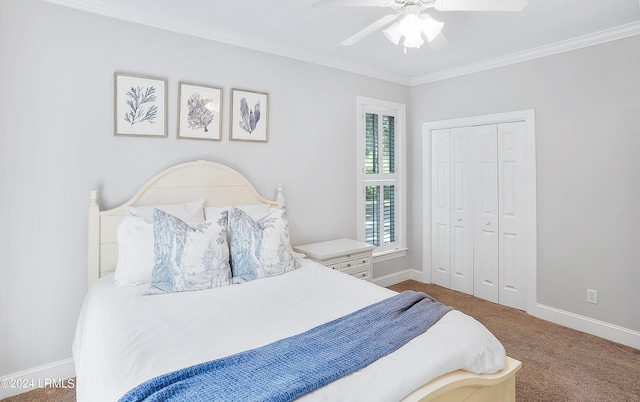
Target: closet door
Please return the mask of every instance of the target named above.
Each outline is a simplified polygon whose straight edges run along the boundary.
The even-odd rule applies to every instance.
[[[536,203],[534,115],[530,110],[427,123],[423,124],[423,134],[432,136],[424,150],[430,152],[431,161],[430,186],[424,189],[431,192],[431,205],[427,206],[428,198],[424,200],[426,208],[431,208],[431,228],[424,226],[426,236],[431,231],[431,253],[424,251],[423,266],[431,265],[431,278],[433,283],[511,307],[526,310],[528,301],[535,300],[535,281],[529,281],[528,273],[533,274],[536,264],[536,230],[535,207]]]
[[[451,167],[450,185],[451,189],[451,262],[450,288],[464,293],[473,294],[474,263],[473,259],[474,251],[474,235],[473,231],[474,223],[474,151],[476,138],[473,127],[450,129]]]
[[[450,287],[450,190],[449,182],[450,164],[449,129],[432,131],[432,164],[431,169],[432,203],[432,253],[431,257],[432,277],[432,283],[448,288]]]
[[[474,134],[477,139],[477,149],[476,153],[474,191],[475,196],[474,211],[474,295],[481,298],[497,303],[499,299],[499,272],[498,251],[499,235],[498,186],[497,125],[487,125],[475,127]]]
[[[499,204],[499,300],[501,304],[520,309],[526,309],[526,219],[526,164],[525,142],[526,126],[524,122],[498,124]]]

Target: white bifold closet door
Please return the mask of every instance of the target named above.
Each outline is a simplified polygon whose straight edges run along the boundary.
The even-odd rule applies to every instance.
[[[450,289],[450,281],[451,215],[450,200],[451,196],[450,183],[450,160],[449,129],[432,130],[432,167],[431,171],[432,219],[432,253],[431,257],[432,277],[432,283],[445,287]]]
[[[522,309],[526,309],[526,268],[527,263],[526,250],[526,190],[525,141],[525,122],[520,122],[498,124],[498,146],[499,220],[499,303],[505,305]]]
[[[450,176],[451,198],[451,262],[450,287],[455,290],[467,293],[473,294],[474,282],[474,225],[473,172],[474,166],[473,162],[474,144],[473,128],[457,128],[450,131],[450,144],[451,166]]]
[[[515,122],[436,130],[432,130],[432,279],[433,283],[502,304],[521,309],[526,308],[526,253],[524,239],[526,224],[524,217],[525,198],[525,122]]]
[[[499,197],[497,143],[497,125],[488,125],[475,128],[477,132],[477,147],[476,162],[477,170],[474,182],[474,193],[475,197],[474,208],[474,221],[476,229],[474,233],[474,266],[476,274],[474,281],[474,295],[498,303],[499,299],[499,214],[498,201]]]

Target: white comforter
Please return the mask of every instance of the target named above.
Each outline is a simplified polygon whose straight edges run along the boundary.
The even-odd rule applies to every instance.
[[[395,292],[332,270],[305,259],[301,269],[278,276],[230,286],[202,291],[150,296],[142,296],[147,286],[119,287],[114,284],[112,274],[102,278],[92,287],[85,300],[78,323],[73,349],[77,379],[77,401],[82,402],[115,401],[138,384],[161,374],[263,345],[299,333],[393,295]],[[459,311],[451,311],[425,333],[416,338],[397,351],[358,371],[301,398],[306,401],[398,401],[423,384],[440,375],[458,369],[464,369],[476,373],[493,373],[502,368],[505,360],[505,350],[498,340],[480,323]]]

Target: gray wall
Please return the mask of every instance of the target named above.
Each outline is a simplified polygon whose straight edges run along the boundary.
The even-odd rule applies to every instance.
[[[298,61],[106,18],[34,0],[0,0],[0,277],[0,376],[69,358],[78,313],[86,290],[88,189],[98,186],[102,208],[111,208],[129,199],[145,181],[161,170],[174,164],[203,158],[229,165],[244,174],[263,195],[273,199],[278,182],[283,184],[289,209],[293,244],[356,236],[355,206],[356,96],[361,95],[408,104],[410,90],[404,86]],[[130,138],[113,136],[113,73],[119,71],[169,78],[169,138]],[[224,87],[223,142],[213,142],[176,139],[177,88],[180,80]],[[269,143],[229,142],[229,94],[232,87],[269,92]],[[384,274],[407,268],[406,259],[382,270]]]
[[[415,190],[421,186],[422,143],[421,122],[529,109],[536,109],[538,251],[537,292],[538,303],[640,332],[640,236],[637,231],[640,226],[640,51],[640,36],[628,38],[514,65],[411,88],[409,133],[409,162],[412,169],[409,186]],[[416,224],[409,230],[411,266],[419,266],[422,260],[420,251],[421,227]],[[422,194],[413,190],[410,212],[416,223],[422,215]],[[593,305],[586,302],[586,288],[598,290],[599,304]]]

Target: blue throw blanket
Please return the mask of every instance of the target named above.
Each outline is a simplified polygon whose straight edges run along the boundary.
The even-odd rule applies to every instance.
[[[422,292],[406,291],[300,334],[257,348],[226,357],[178,370],[152,379],[134,388],[121,398],[120,402],[139,401],[290,401],[321,387],[341,377],[363,368],[397,349],[425,331],[451,309]]]

